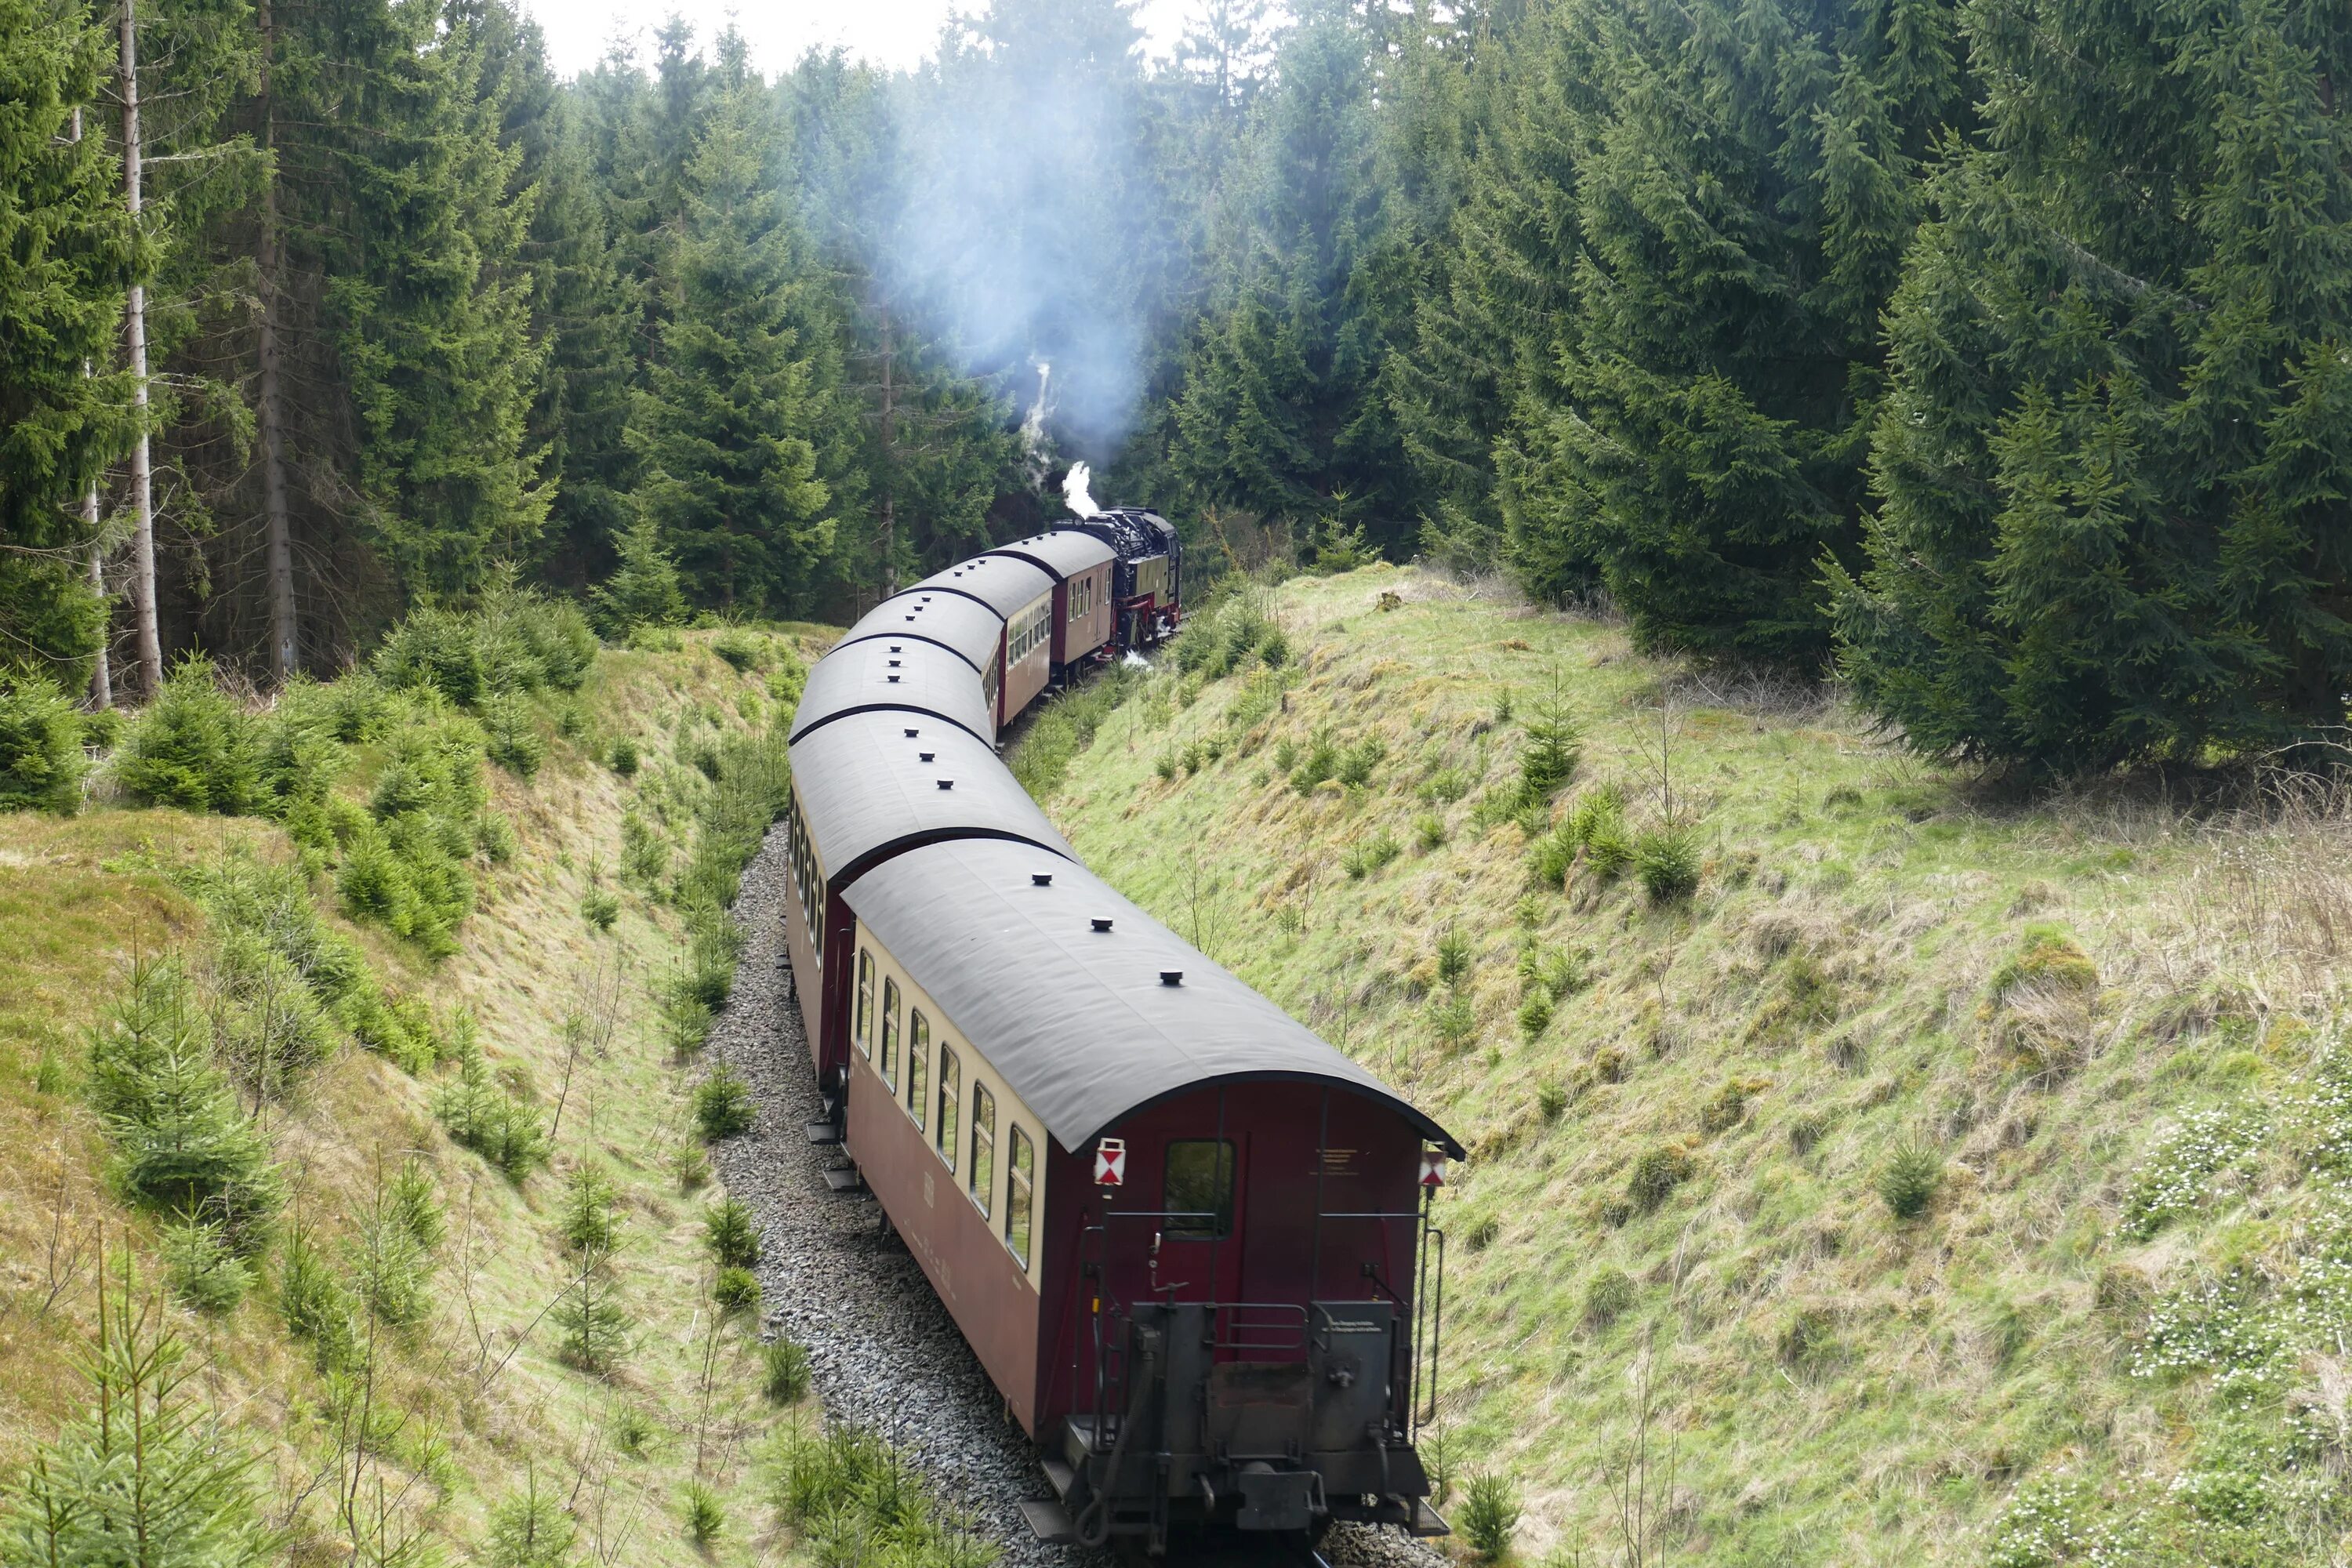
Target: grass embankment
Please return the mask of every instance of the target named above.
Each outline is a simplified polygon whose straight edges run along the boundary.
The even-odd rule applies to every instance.
[[[100,797],[77,816],[0,815],[0,1511],[26,1530],[24,1464],[91,1412],[92,1387],[74,1373],[96,1327],[100,1253],[118,1289],[129,1258],[136,1305],[184,1345],[187,1410],[257,1461],[247,1485],[278,1542],[262,1554],[299,1561],[682,1563],[765,1560],[773,1501],[753,1456],[776,1415],[751,1318],[721,1318],[705,1215],[716,1201],[697,1125],[696,1012],[726,987],[695,900],[728,879],[712,836],[765,826],[719,821],[718,774],[745,757],[793,692],[771,683],[784,637],[688,634],[661,650],[595,653],[578,688],[482,703],[479,722],[428,693],[374,694],[384,713],[324,758],[323,798],[268,818],[132,806],[103,784],[125,773],[125,752],[101,770]],[[173,1004],[192,1047],[179,1071],[235,1096],[173,1126],[252,1127],[266,1139],[268,1212],[238,1245],[182,1223],[128,1152],[136,1113],[105,1123],[93,1038],[127,1039],[134,995]],[[506,764],[434,784],[416,738],[481,735]],[[698,1485],[716,1498],[716,1536],[693,1540]],[[478,816],[450,815],[477,776],[488,785]],[[266,903],[232,917],[217,889]],[[278,955],[300,949],[331,960],[288,968]],[[268,1040],[304,1047],[272,1059]]]
[[[1444,1120],[1474,1151],[1442,1205],[1453,1243],[1439,1449],[1454,1476],[1501,1471],[1525,1503],[1517,1554],[1595,1563],[2262,1563],[2343,1561],[2352,1232],[2340,1210],[2352,1096],[2334,1051],[2352,914],[2352,833],[2336,801],[2272,796],[2263,809],[2192,816],[2133,787],[2001,805],[1962,776],[1920,763],[1815,692],[1730,683],[1634,652],[1620,627],[1479,598],[1433,576],[1374,569],[1238,599],[1186,633],[1194,648],[1074,735],[1049,728],[1048,807],[1092,867]]]

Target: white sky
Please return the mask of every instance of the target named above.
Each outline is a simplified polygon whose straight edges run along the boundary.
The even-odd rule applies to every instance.
[[[561,75],[572,75],[597,63],[614,38],[631,38],[642,51],[655,28],[674,12],[689,19],[705,46],[731,17],[744,35],[758,69],[770,76],[789,67],[809,47],[839,45],[854,56],[887,68],[908,68],[931,53],[939,32],[951,13],[975,10],[970,0],[524,0],[525,8],[544,26],[551,66]],[[1165,56],[1181,30],[1187,0],[1141,0],[1135,12],[1151,53]]]

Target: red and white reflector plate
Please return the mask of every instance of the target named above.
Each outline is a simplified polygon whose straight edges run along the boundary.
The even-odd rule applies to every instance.
[[[1123,1186],[1128,1151],[1122,1139],[1105,1138],[1098,1141],[1094,1164],[1094,1180],[1096,1184],[1107,1188]]]

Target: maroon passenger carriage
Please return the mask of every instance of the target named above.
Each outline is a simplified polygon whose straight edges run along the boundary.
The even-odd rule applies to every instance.
[[[996,759],[990,725],[1010,720],[1044,683],[1013,679],[1013,627],[1048,591],[1047,659],[1063,670],[1093,655],[1094,610],[1070,584],[1115,563],[1027,542],[1008,548],[1051,560],[983,556],[886,601],[814,668],[793,722],[787,948],[828,1117],[810,1135],[845,1147],[836,1187],[870,1186],[1040,1454],[1055,1496],[1024,1504],[1041,1536],[1095,1543],[1119,1534],[1164,1550],[1171,1529],[1207,1522],[1312,1534],[1335,1519],[1442,1532],[1413,1439],[1433,1405],[1442,1320],[1442,1246],[1423,1178],[1461,1150],[1447,1131],[1092,875]],[[941,598],[991,606],[994,635]],[[1127,626],[1104,616],[1100,647],[1118,648]]]

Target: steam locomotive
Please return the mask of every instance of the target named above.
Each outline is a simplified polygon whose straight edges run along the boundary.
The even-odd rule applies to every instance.
[[[1313,1537],[1339,1519],[1444,1534],[1415,1437],[1433,1410],[1443,1325],[1442,1235],[1432,1199],[1460,1144],[1442,1126],[1095,877],[997,759],[998,737],[1053,684],[1170,637],[1181,626],[1183,574],[1176,531],[1154,512],[1103,512],[979,554],[877,605],[813,670],[791,728],[789,958],[826,1114],[809,1132],[846,1156],[827,1179],[839,1190],[871,1189],[1031,1439],[1052,1492],[1022,1505],[1041,1539],[1097,1544],[1119,1536],[1163,1552],[1173,1531],[1210,1524]]]

